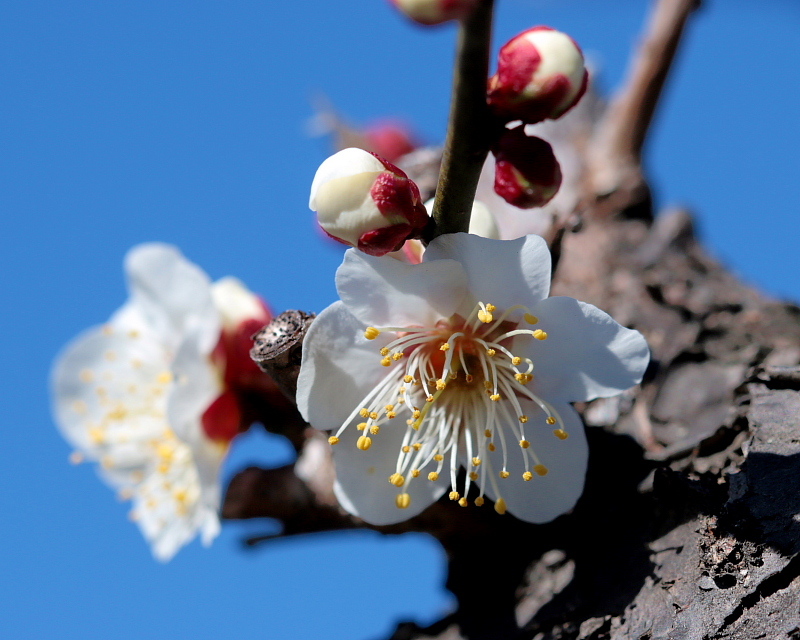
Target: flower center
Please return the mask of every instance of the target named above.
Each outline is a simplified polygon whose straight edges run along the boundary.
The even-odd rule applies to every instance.
[[[355,445],[362,451],[369,450],[383,428],[406,429],[397,457],[396,470],[388,479],[400,490],[395,500],[397,508],[407,508],[412,500],[404,487],[421,475],[421,469],[434,462],[436,467],[426,475],[429,481],[438,481],[449,455],[450,498],[465,507],[472,482],[477,482],[481,490],[474,503],[480,507],[484,502],[484,488],[489,481],[497,498],[495,509],[502,514],[506,509],[499,481],[511,476],[507,469],[509,455],[522,455],[525,470],[522,476],[526,482],[549,472],[525,436],[535,418],[554,428],[553,434],[562,441],[568,437],[564,424],[554,407],[532,392],[527,386],[534,378],[534,364],[529,358],[516,356],[511,350],[516,337],[545,341],[549,335],[541,329],[529,329],[539,321],[527,308],[517,304],[498,315],[495,305],[479,301],[468,318],[456,315],[431,327],[367,327],[364,336],[371,341],[384,332],[394,332],[398,337],[379,350],[381,364],[389,369],[388,373],[368,394],[329,441],[333,445],[337,444],[343,431],[354,423],[362,434]],[[459,452],[465,454],[468,466],[466,479],[458,486]],[[534,403],[539,409],[536,416],[527,416],[519,402],[523,398]],[[494,469],[488,453],[499,449],[502,456],[502,468]],[[510,315],[517,310],[524,311],[524,323],[510,320]]]

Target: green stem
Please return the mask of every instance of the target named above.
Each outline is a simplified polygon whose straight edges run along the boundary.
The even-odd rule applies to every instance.
[[[479,176],[489,148],[491,121],[486,100],[494,0],[481,0],[473,13],[460,26],[456,64],[454,72],[452,99],[449,123],[433,211],[433,217],[436,224],[431,239],[442,234],[468,231],[471,211]]]

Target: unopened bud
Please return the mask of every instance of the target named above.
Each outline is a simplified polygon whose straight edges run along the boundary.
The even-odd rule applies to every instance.
[[[406,240],[419,237],[428,222],[428,216],[420,199],[419,188],[399,168],[371,153],[355,148],[347,148],[326,159],[317,171],[312,184],[309,207],[316,212],[321,228],[331,237],[371,255],[379,256],[400,249]]]
[[[525,135],[524,127],[520,126],[504,133],[493,149],[496,161],[494,189],[497,194],[514,206],[521,208],[542,207],[555,196],[561,184],[562,176],[559,164],[549,143],[539,138]]]
[[[555,119],[561,116],[578,102],[585,91],[588,81],[588,74],[580,48],[568,35],[544,26],[537,26],[514,37],[500,50],[497,73],[489,80],[489,103],[497,114],[510,119],[520,118],[527,123],[535,123],[548,118]]]
[[[390,0],[400,11],[413,20],[424,25],[437,25],[450,20],[460,19],[468,15],[474,8],[480,0]]]
[[[418,146],[409,128],[400,122],[386,120],[376,123],[368,127],[364,133],[368,143],[368,147],[379,156],[391,162],[395,162],[403,156],[413,151]]]

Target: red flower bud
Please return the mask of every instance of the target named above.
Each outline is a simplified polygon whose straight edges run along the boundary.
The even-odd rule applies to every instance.
[[[428,216],[421,201],[419,190],[403,171],[382,158],[360,149],[351,148],[340,151],[324,161],[317,171],[312,184],[309,207],[317,212],[319,225],[331,237],[371,255],[379,256],[400,249],[407,239],[417,238],[428,223]]]
[[[588,81],[588,73],[585,67],[583,55],[578,45],[567,35],[544,26],[537,26],[512,38],[500,51],[497,73],[489,80],[488,100],[495,113],[510,120],[521,119],[527,123],[535,123],[548,118],[557,119],[576,104],[585,92]]]
[[[562,176],[559,164],[549,143],[539,138],[525,135],[523,125],[504,133],[493,150],[496,161],[494,191],[509,203],[520,208],[542,207],[555,196],[561,184]]]
[[[436,25],[451,20],[463,18],[471,12],[480,0],[390,0],[400,11],[413,20],[424,25]]]

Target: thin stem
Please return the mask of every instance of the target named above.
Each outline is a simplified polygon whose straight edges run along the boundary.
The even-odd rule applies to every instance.
[[[436,225],[430,239],[445,233],[464,232],[468,230],[471,211],[479,176],[488,151],[491,125],[486,99],[494,0],[482,0],[471,15],[460,26],[449,123],[433,211],[433,215]]]

